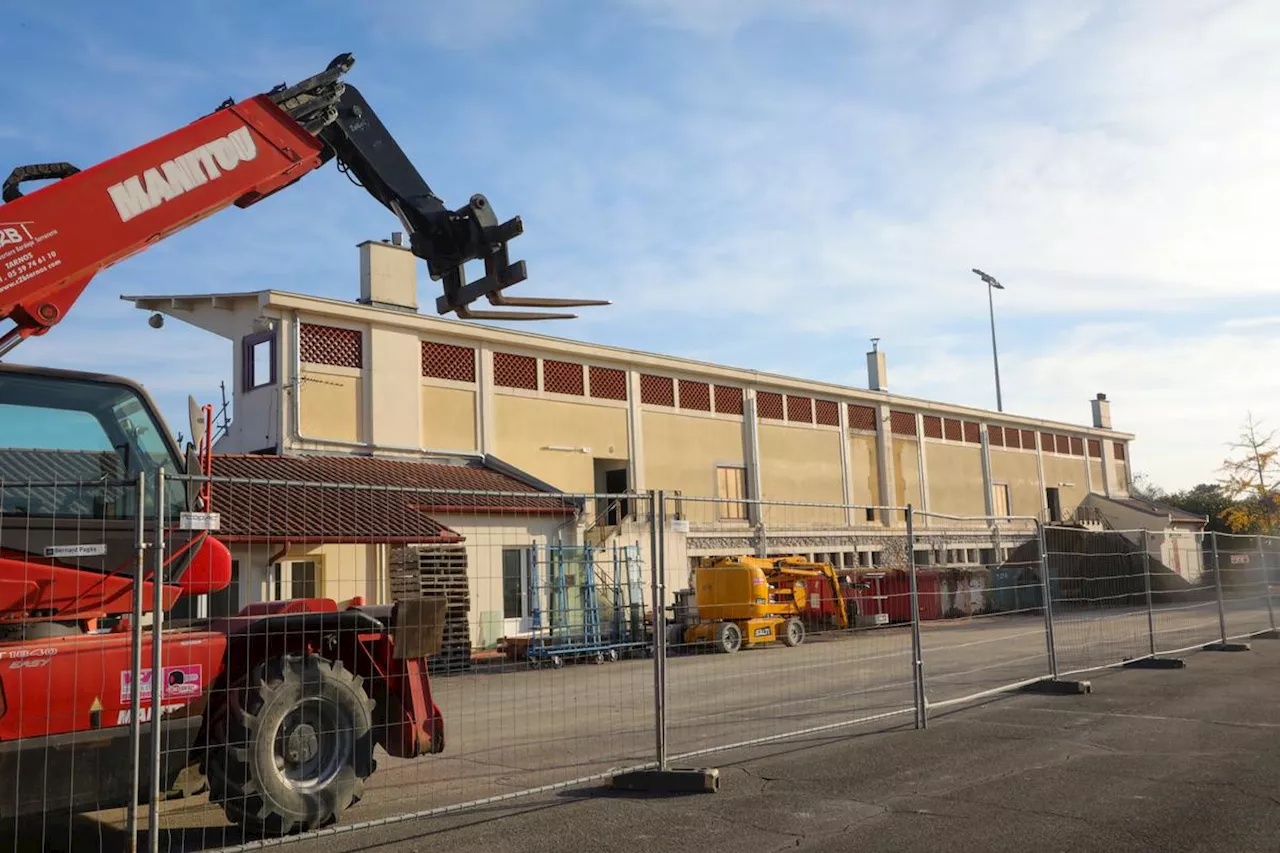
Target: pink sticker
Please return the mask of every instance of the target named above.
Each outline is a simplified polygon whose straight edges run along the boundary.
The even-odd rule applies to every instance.
[[[198,696],[202,693],[202,666],[197,664],[166,667],[163,671],[164,679],[162,702],[174,699],[188,699]],[[150,701],[153,693],[151,669],[141,671],[141,701]],[[131,702],[131,671],[121,671],[121,702]]]

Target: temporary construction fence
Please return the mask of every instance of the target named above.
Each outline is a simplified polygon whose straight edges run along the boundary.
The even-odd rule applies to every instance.
[[[107,832],[122,834],[146,851],[259,849],[610,780],[631,770],[707,765],[711,756],[754,744],[800,743],[856,730],[923,727],[942,710],[1017,689],[1079,690],[1078,675],[1123,666],[1172,666],[1189,649],[1244,649],[1244,638],[1276,635],[1271,585],[1280,573],[1280,542],[1269,538],[1045,525],[1030,517],[963,517],[891,507],[702,498],[656,492],[611,495],[147,474],[131,479],[22,480],[0,469],[0,559],[9,596],[1,655],[0,818],[18,817],[20,837],[56,847],[90,822],[98,833],[69,846],[90,851]],[[197,495],[207,498],[213,514],[192,511]]]

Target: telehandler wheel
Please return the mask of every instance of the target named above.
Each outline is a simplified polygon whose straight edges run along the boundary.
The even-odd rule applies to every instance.
[[[363,690],[363,680],[338,662],[311,655],[291,655],[265,660],[229,691],[224,713],[214,712],[210,719],[210,744],[206,767],[211,802],[221,805],[229,820],[251,834],[278,836],[317,828],[334,822],[363,795],[364,780],[374,771],[373,701]]]
[[[805,629],[803,623],[799,619],[792,617],[786,621],[784,632],[781,639],[784,645],[791,647],[798,646],[804,641],[805,635]]]
[[[717,651],[725,653],[735,653],[741,646],[742,636],[739,627],[733,622],[724,622],[717,626],[715,634],[715,647]]]

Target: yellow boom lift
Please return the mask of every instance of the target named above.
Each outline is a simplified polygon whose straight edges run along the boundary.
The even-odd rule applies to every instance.
[[[803,620],[812,590],[828,586],[837,627],[849,628],[849,618],[838,575],[830,565],[812,562],[798,556],[770,557],[734,556],[702,559],[694,569],[693,590],[686,591],[685,602],[677,605],[679,629],[674,633],[683,644],[710,643],[717,652],[734,653],[744,646],[753,646],[780,641],[789,647],[804,642],[805,630]]]

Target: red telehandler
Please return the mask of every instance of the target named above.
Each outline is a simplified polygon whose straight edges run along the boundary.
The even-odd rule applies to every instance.
[[[375,743],[395,757],[415,757],[444,749],[443,718],[433,699],[425,660],[439,644],[441,603],[427,600],[342,608],[325,598],[248,605],[235,617],[161,625],[161,675],[152,678],[152,629],[135,646],[130,628],[137,613],[151,613],[158,579],[163,613],[182,597],[214,593],[231,583],[231,553],[209,532],[179,529],[180,513],[210,510],[200,454],[192,444],[180,450],[145,390],[131,381],[108,375],[0,363],[0,817],[131,804],[155,782],[147,761],[135,770],[133,751],[158,716],[164,748],[158,789],[169,791],[194,768],[231,821],[253,834],[284,834],[330,824],[358,799],[373,768]],[[233,204],[244,209],[291,185],[330,160],[397,216],[408,234],[412,251],[442,285],[437,311],[475,319],[555,319],[574,314],[471,310],[482,295],[495,305],[546,307],[609,304],[599,300],[511,298],[502,292],[525,278],[524,262],[509,262],[507,242],[523,231],[519,218],[500,223],[482,195],[451,211],[432,192],[359,92],[341,80],[355,60],[343,53],[317,76],[237,102],[231,100],[187,126],[82,171],[65,162],[18,167],[4,184],[0,210],[0,315],[15,325],[0,337],[0,357],[31,336],[43,335],[62,320],[97,272]],[[154,549],[158,532],[166,549],[160,579],[139,538]],[[463,265],[482,260],[486,275],[467,283]],[[131,658],[141,661],[139,697],[133,698]],[[162,495],[150,486],[162,470],[169,479]],[[164,505],[165,530],[154,529],[158,501]],[[24,195],[23,183],[45,183]]]

